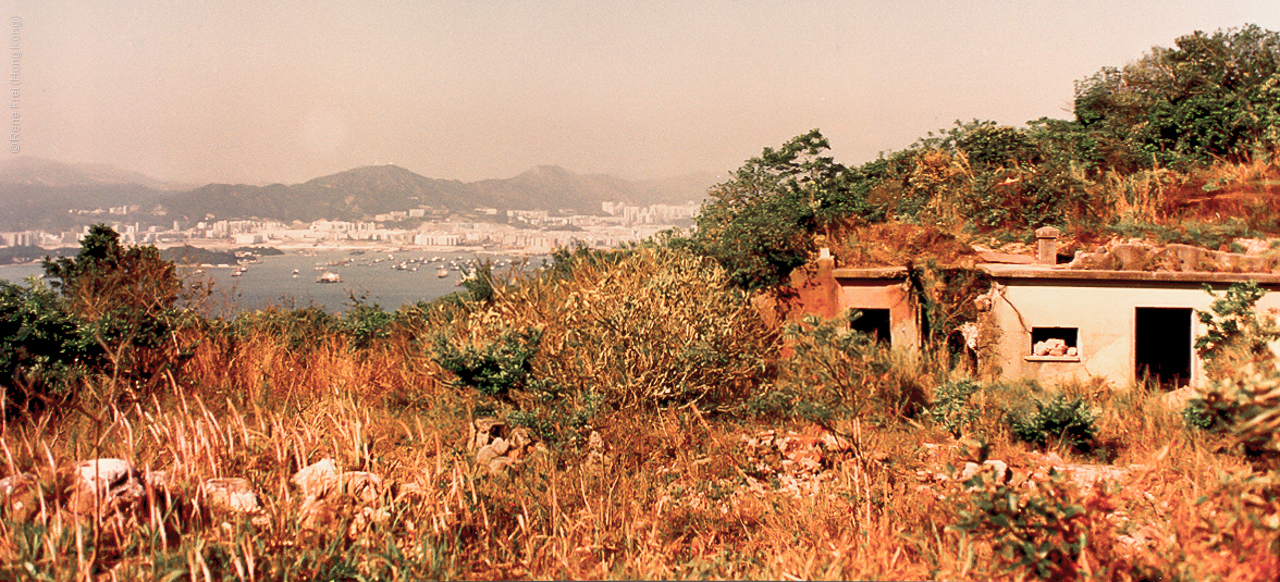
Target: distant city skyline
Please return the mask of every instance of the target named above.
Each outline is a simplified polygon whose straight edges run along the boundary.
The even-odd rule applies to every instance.
[[[1074,83],[1107,66],[1120,67],[1182,35],[1252,24],[1280,30],[1280,4],[1270,0],[1085,2],[797,1],[727,0],[633,3],[604,0],[379,2],[353,3],[333,0],[260,6],[250,2],[6,0],[12,65],[9,109],[17,135],[7,152],[70,163],[106,163],[160,180],[188,183],[292,184],[362,166],[394,164],[425,177],[471,181],[511,177],[539,164],[561,166],[579,174],[608,174],[631,180],[731,171],[761,150],[817,127],[830,139],[837,161],[859,165],[960,120],[982,119],[1015,126],[1042,117],[1069,119]]]

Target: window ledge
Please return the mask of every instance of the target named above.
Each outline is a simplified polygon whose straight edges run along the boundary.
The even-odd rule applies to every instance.
[[[1078,356],[1024,356],[1024,361],[1035,362],[1080,362],[1081,358]]]

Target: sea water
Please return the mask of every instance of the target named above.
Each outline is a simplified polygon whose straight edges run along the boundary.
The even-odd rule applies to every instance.
[[[261,309],[271,306],[286,308],[319,307],[335,314],[351,308],[356,301],[390,310],[421,301],[429,301],[462,289],[458,284],[468,264],[478,264],[487,259],[495,263],[492,269],[495,274],[505,274],[515,267],[529,273],[550,260],[544,255],[522,257],[464,252],[403,251],[369,250],[359,254],[344,250],[288,250],[285,255],[265,256],[259,261],[235,266],[209,267],[179,266],[179,272],[189,281],[203,281],[214,291],[207,301],[215,313]],[[21,285],[28,277],[43,275],[40,263],[0,266],[0,279]],[[340,283],[318,283],[317,279],[325,272],[335,273],[342,278]]]

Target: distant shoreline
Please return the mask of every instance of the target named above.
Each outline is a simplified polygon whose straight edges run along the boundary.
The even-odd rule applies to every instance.
[[[465,245],[426,245],[404,244],[400,245],[382,244],[338,243],[313,244],[303,243],[284,243],[274,244],[266,242],[247,245],[221,240],[199,239],[190,239],[180,243],[171,243],[154,245],[159,249],[175,248],[185,245],[204,249],[226,251],[247,247],[268,247],[286,251],[344,251],[359,250],[375,252],[471,252],[484,255],[539,255],[552,253],[555,249],[513,248],[496,249]]]

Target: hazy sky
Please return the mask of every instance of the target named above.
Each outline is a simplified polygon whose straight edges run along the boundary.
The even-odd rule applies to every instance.
[[[1280,0],[927,1],[571,0],[513,1],[282,1],[214,0],[128,1],[0,0],[7,2],[6,27],[19,17],[21,154],[66,161],[109,163],[164,179],[192,182],[293,183],[363,165],[391,162],[426,176],[465,180],[511,177],[536,164],[557,164],[579,173],[609,173],[628,178],[662,177],[697,171],[728,172],[751,156],[816,127],[830,139],[836,160],[854,165],[906,146],[929,131],[976,118],[1017,125],[1042,116],[1068,118],[1074,82],[1108,65],[1122,66],[1157,45],[1170,46],[1178,35],[1251,24],[1280,31]]]

